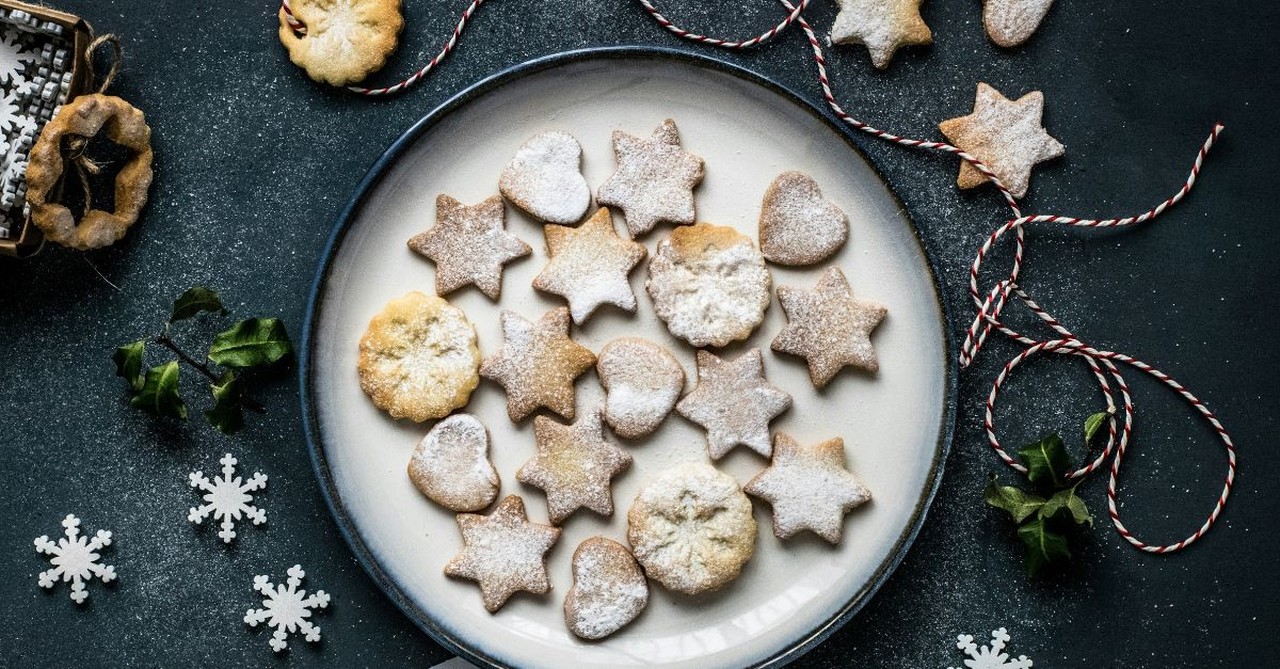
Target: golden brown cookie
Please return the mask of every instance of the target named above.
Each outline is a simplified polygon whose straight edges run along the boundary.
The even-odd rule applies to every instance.
[[[590,204],[590,189],[580,171],[582,150],[578,141],[570,134],[562,131],[547,131],[534,136],[522,145],[500,175],[499,188],[503,196],[534,217],[545,222],[565,225],[579,222]]]
[[[836,44],[863,44],[868,48],[874,67],[885,70],[898,48],[910,45],[926,45],[932,43],[931,31],[921,18],[919,9],[923,0],[839,0],[840,10],[834,22],[831,32],[831,41]]]
[[[518,495],[507,496],[488,516],[464,513],[457,516],[457,521],[465,546],[443,569],[447,576],[474,580],[480,585],[484,607],[491,613],[496,612],[515,592],[524,591],[545,595],[551,588],[543,558],[559,538],[561,529],[531,522],[527,518],[523,501]]]
[[[397,44],[398,36],[403,26],[399,0],[290,0],[293,17],[305,27],[302,33],[295,31],[286,19],[284,8],[279,11],[279,39],[288,51],[292,62],[306,71],[312,80],[337,86],[344,86],[358,82],[382,67]]]
[[[697,385],[675,406],[678,412],[707,431],[709,453],[712,459],[718,459],[738,444],[742,444],[767,457],[771,454],[769,423],[791,405],[792,399],[790,395],[766,381],[760,349],[751,349],[732,361],[725,361],[706,351],[697,351]]]
[[[755,247],[751,239],[732,228],[703,222],[675,229],[668,238],[660,242],[650,265],[646,287],[659,318],[665,322],[672,335],[686,340],[694,347],[720,347],[748,337],[762,321],[770,300],[771,277],[764,258]]]
[[[809,175],[794,170],[779,175],[770,185],[762,202],[758,235],[761,252],[768,261],[785,265],[810,265],[826,259],[839,250],[847,240],[849,223],[847,216],[837,205],[825,199],[818,185]]]
[[[666,119],[646,140],[621,131],[613,131],[613,145],[618,169],[598,188],[597,199],[599,204],[617,207],[623,211],[628,234],[634,238],[647,232],[659,223],[690,224],[696,219],[692,190],[704,177],[703,159],[681,148],[678,129],[673,119]]]
[[[834,438],[809,447],[803,446],[786,434],[778,433],[775,437],[774,451],[771,466],[759,473],[744,486],[745,492],[769,502],[772,506],[774,534],[781,539],[788,538],[805,529],[811,530],[832,544],[838,543],[842,535],[844,514],[872,499],[871,493],[846,467],[843,439]]]
[[[671,411],[684,387],[685,375],[682,366],[666,348],[644,339],[633,337],[621,337],[610,342],[598,353],[597,374],[606,393],[604,419],[618,436],[630,439],[638,438],[652,433]]]
[[[874,373],[878,371],[878,361],[869,336],[887,314],[887,309],[878,303],[855,298],[842,271],[837,266],[826,269],[813,290],[784,286],[778,288],[779,301],[787,317],[787,324],[771,344],[773,350],[806,358],[812,383],[817,388],[823,388],[844,366],[852,366]]]
[[[448,509],[457,512],[477,511],[486,507],[495,499],[499,489],[499,477],[488,456],[489,438],[486,428],[475,416],[468,414],[456,414],[439,421],[415,447],[408,466],[408,475],[415,487],[425,496]]]
[[[593,365],[596,359],[591,351],[573,341],[569,336],[569,311],[562,306],[544,314],[535,324],[510,311],[502,311],[501,318],[504,342],[499,352],[486,358],[480,368],[480,374],[499,383],[506,390],[508,413],[512,421],[518,422],[540,407],[545,407],[571,421],[575,414],[575,379]]]
[[[546,266],[532,282],[534,288],[564,297],[568,301],[571,314],[575,323],[582,324],[601,304],[612,304],[628,312],[634,312],[638,303],[628,278],[631,271],[648,253],[642,244],[618,237],[608,208],[601,208],[585,222],[575,228],[557,225],[544,225],[544,233],[550,258]]]
[[[753,554],[757,530],[750,501],[733,478],[704,463],[687,463],[663,472],[639,493],[628,514],[628,538],[636,558],[644,568],[647,575],[669,589],[692,595],[720,588],[738,577],[743,566]]]
[[[465,405],[479,381],[477,371],[480,361],[474,328],[463,312],[441,298],[413,291],[386,304],[381,312],[373,317],[359,343],[358,369],[361,387],[378,408],[385,410],[394,418],[407,418],[419,422],[442,417]]]
[[[1035,32],[1052,5],[1054,0],[984,0],[983,23],[989,38],[998,45],[1004,47],[1015,47],[1026,41]]]
[[[407,245],[411,249],[435,262],[435,284],[437,294],[445,295],[467,284],[475,284],[489,299],[496,300],[500,297],[503,266],[513,260],[531,253],[529,245],[505,230],[505,207],[501,196],[495,195],[476,205],[468,206],[447,195],[439,194],[436,201],[436,223],[432,228],[409,239]]]
[[[643,610],[647,604],[649,592],[645,575],[628,549],[620,543],[604,537],[596,536],[583,541],[574,552],[572,560],[573,585],[567,595],[563,606],[566,625],[578,637],[590,640],[601,639],[614,633],[634,620]]]
[[[938,124],[941,131],[951,143],[982,161],[1015,197],[1020,198],[1028,191],[1032,168],[1035,164],[1061,156],[1065,151],[1063,145],[1049,135],[1041,124],[1044,100],[1042,92],[1034,91],[1014,101],[1009,100],[991,86],[979,82],[972,114],[950,119]],[[986,182],[987,178],[968,162],[961,162],[957,184],[961,189],[974,188]]]
[[[576,510],[584,507],[607,517],[613,514],[613,504],[610,486],[613,478],[630,467],[632,460],[630,455],[605,440],[599,411],[591,411],[568,427],[545,416],[537,416],[534,420],[536,454],[523,464],[516,475],[518,481],[543,489],[546,495],[550,519],[553,524],[559,525]]]

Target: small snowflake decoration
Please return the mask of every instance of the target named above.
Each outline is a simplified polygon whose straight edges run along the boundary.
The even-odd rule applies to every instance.
[[[70,598],[79,605],[89,597],[84,583],[96,576],[104,583],[112,582],[116,577],[114,567],[100,564],[98,551],[112,543],[112,532],[99,529],[92,539],[80,535],[79,527],[81,520],[69,513],[61,523],[65,530],[65,537],[58,540],[56,544],[45,535],[35,539],[34,543],[37,553],[53,556],[50,560],[53,568],[40,573],[38,577],[39,586],[50,590],[60,581],[72,581]]]
[[[21,129],[23,115],[20,113],[18,96],[14,93],[9,93],[0,98],[0,131],[16,137]]]
[[[1033,662],[1025,656],[1020,656],[1016,659],[1009,659],[1009,654],[1002,652],[1011,638],[1005,628],[999,628],[991,633],[992,640],[989,646],[978,647],[972,636],[963,634],[958,636],[957,648],[965,652],[969,659],[963,661],[964,667],[971,669],[1031,669]],[[952,666],[948,669],[958,669]]]
[[[17,32],[12,29],[5,29],[0,35],[0,83],[8,84],[19,83],[23,81],[22,73],[25,65],[34,62],[37,56],[33,53],[26,51],[23,45],[18,42]]]
[[[264,596],[264,608],[248,610],[243,621],[253,628],[264,622],[270,627],[275,629],[269,644],[274,651],[280,652],[288,649],[287,638],[290,633],[301,631],[308,642],[318,642],[320,638],[320,628],[309,621],[314,609],[326,608],[331,598],[321,589],[308,596],[307,591],[297,589],[305,575],[301,565],[295,565],[287,571],[288,577],[285,585],[272,586],[269,575],[259,575],[254,578],[254,589]]]
[[[244,517],[259,525],[266,521],[266,512],[252,505],[253,496],[248,493],[263,490],[267,483],[267,476],[256,471],[247,482],[235,475],[236,459],[229,453],[219,460],[222,465],[222,474],[211,481],[200,471],[189,474],[190,486],[206,492],[202,497],[206,503],[202,506],[189,508],[188,521],[199,525],[209,515],[221,520],[221,528],[217,535],[226,543],[230,543],[238,534],[234,531],[234,522]]]

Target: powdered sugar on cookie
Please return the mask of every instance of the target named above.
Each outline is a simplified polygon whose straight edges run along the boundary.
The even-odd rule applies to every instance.
[[[773,510],[774,532],[780,538],[788,538],[805,529],[811,530],[832,544],[838,543],[842,535],[844,514],[872,499],[871,493],[846,467],[843,439],[834,438],[806,448],[786,434],[777,433],[772,464],[744,486],[745,493],[770,501]]]
[[[572,224],[580,220],[590,204],[590,189],[580,171],[582,151],[580,144],[571,134],[561,131],[547,131],[534,136],[522,145],[500,175],[499,188],[503,196],[531,215],[547,223]]]
[[[848,217],[837,205],[825,199],[817,183],[808,174],[790,170],[778,176],[770,185],[763,199],[759,223],[759,238],[761,253],[771,262],[787,265],[810,265],[826,259],[840,249],[848,238]]]
[[[608,208],[601,208],[589,219],[577,228],[553,225],[545,226],[544,231],[550,258],[545,268],[533,281],[534,288],[562,296],[568,301],[574,322],[581,324],[602,304],[611,304],[631,313],[636,309],[637,301],[629,281],[629,273],[648,253],[642,244],[618,237]]]
[[[516,592],[525,591],[543,595],[551,589],[543,558],[559,538],[561,529],[530,522],[527,517],[523,501],[518,495],[507,496],[488,516],[463,513],[456,517],[465,546],[443,569],[448,576],[473,580],[480,585],[484,607],[491,613],[496,612]]]
[[[674,120],[667,119],[645,140],[621,131],[613,132],[613,143],[617,166],[615,173],[598,189],[598,203],[621,208],[629,235],[634,238],[648,232],[658,223],[691,224],[696,219],[692,190],[703,179],[704,167],[702,158],[683,150]]]
[[[485,508],[495,499],[499,488],[499,477],[488,457],[489,440],[486,428],[476,417],[469,414],[457,414],[448,417],[436,424],[415,447],[408,466],[408,475],[417,489],[434,502],[455,512],[476,511]]]
[[[1026,195],[1034,165],[1063,155],[1065,148],[1045,130],[1041,123],[1044,101],[1043,93],[1034,90],[1015,101],[1010,101],[994,88],[979,82],[972,114],[947,120],[939,124],[939,128],[951,143],[980,159],[1000,180],[1016,198]],[[968,162],[961,162],[957,183],[960,188],[974,188],[986,182],[987,178]]]
[[[647,605],[649,591],[644,574],[629,550],[618,542],[602,537],[593,537],[582,542],[574,553],[572,561],[573,585],[564,602],[565,623],[576,636],[591,640],[603,638],[619,630],[637,617]]]
[[[685,375],[682,367],[667,349],[648,340],[632,337],[623,337],[610,342],[600,352],[597,363],[597,373],[606,392],[604,419],[620,437],[637,438],[647,435],[657,428],[673,408],[684,386]]]

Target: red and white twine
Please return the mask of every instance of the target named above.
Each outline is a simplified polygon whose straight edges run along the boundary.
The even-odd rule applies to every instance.
[[[784,19],[767,31],[745,40],[721,39],[687,31],[660,13],[650,0],[637,0],[659,25],[678,36],[699,43],[729,49],[745,49],[765,43],[797,23],[811,48],[823,97],[838,119],[857,130],[897,145],[949,153],[970,164],[993,183],[1015,216],[996,229],[983,243],[970,269],[969,291],[977,313],[967,332],[958,358],[963,369],[972,362],[993,329],[1026,347],[1000,369],[986,401],[983,425],[989,443],[1003,463],[1024,474],[1027,469],[1002,447],[996,435],[994,417],[997,395],[1015,368],[1039,352],[1082,357],[1103,392],[1109,414],[1107,443],[1098,457],[1067,475],[1072,479],[1086,477],[1111,459],[1107,490],[1108,514],[1119,534],[1134,547],[1153,554],[1179,551],[1201,538],[1217,521],[1233,487],[1237,466],[1236,448],[1225,428],[1205,403],[1164,372],[1126,354],[1094,348],[1079,339],[1029,297],[1017,281],[1024,261],[1026,225],[1044,223],[1090,228],[1124,227],[1148,222],[1184,198],[1196,182],[1205,157],[1224,127],[1218,123],[1200,148],[1187,179],[1174,195],[1139,215],[1115,219],[1087,219],[1054,215],[1023,215],[1014,196],[997,176],[977,158],[948,143],[906,138],[875,128],[851,116],[839,105],[831,86],[822,44],[803,14],[810,0],[778,0],[788,12]],[[1134,411],[1130,390],[1116,362],[1143,371],[1176,392],[1208,422],[1225,448],[1228,463],[1225,483],[1209,515],[1198,529],[1182,540],[1168,545],[1150,545],[1134,536],[1121,521],[1117,505],[1119,473],[1132,435]],[[400,92],[421,80],[451,52],[471,16],[485,0],[471,0],[441,51],[429,63],[405,80],[384,88],[348,87],[354,93],[375,96]],[[1013,233],[1013,259],[1008,275],[984,293],[979,288],[980,269],[986,256],[1005,235]],[[1014,330],[999,318],[1012,295],[1057,334],[1056,338],[1039,340]],[[282,0],[282,14],[294,31],[305,35],[306,27],[293,16],[288,0]],[[1115,402],[1115,391],[1120,392],[1120,407]]]

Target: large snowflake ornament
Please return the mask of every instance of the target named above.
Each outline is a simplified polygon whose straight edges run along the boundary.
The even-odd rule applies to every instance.
[[[288,577],[285,585],[272,585],[268,575],[259,575],[254,578],[254,589],[264,595],[263,608],[248,610],[243,621],[253,628],[263,622],[275,630],[269,644],[274,651],[280,652],[288,649],[287,636],[295,632],[302,632],[307,642],[319,642],[321,629],[309,620],[314,610],[326,608],[330,600],[330,596],[321,589],[308,596],[307,591],[297,589],[305,575],[301,565],[295,565],[287,571]]]
[[[26,51],[23,45],[19,43],[17,31],[11,28],[7,28],[0,32],[0,83],[11,84],[24,81],[23,72],[25,65],[33,62],[37,59],[37,54]]]
[[[234,530],[234,522],[245,517],[258,526],[266,521],[266,512],[251,504],[253,497],[250,493],[264,489],[268,480],[266,475],[256,472],[247,482],[235,474],[236,459],[229,453],[221,457],[222,474],[211,481],[200,470],[189,474],[190,486],[206,492],[202,497],[205,502],[202,506],[189,508],[188,521],[199,525],[209,515],[221,520],[221,528],[218,535],[226,544],[238,535]]]
[[[971,635],[958,635],[957,648],[963,651],[969,659],[963,661],[964,667],[971,669],[1031,669],[1033,661],[1025,656],[1020,656],[1016,659],[1010,659],[1009,654],[1002,652],[1011,638],[1004,627],[991,632],[991,642],[989,646],[978,647]],[[948,669],[957,669],[955,666]]]
[[[40,573],[38,577],[39,586],[50,590],[60,581],[71,581],[70,598],[78,604],[83,604],[89,597],[84,583],[96,577],[106,583],[116,579],[115,567],[101,564],[99,551],[112,543],[112,532],[99,529],[92,539],[80,535],[79,527],[81,522],[76,516],[69,514],[62,521],[66,536],[55,543],[46,535],[38,537],[34,542],[37,553],[52,556],[50,560],[53,568]]]
[[[7,137],[16,137],[21,130],[21,120],[23,117],[19,107],[19,101],[16,93],[7,93],[0,100],[0,131],[3,131]]]

